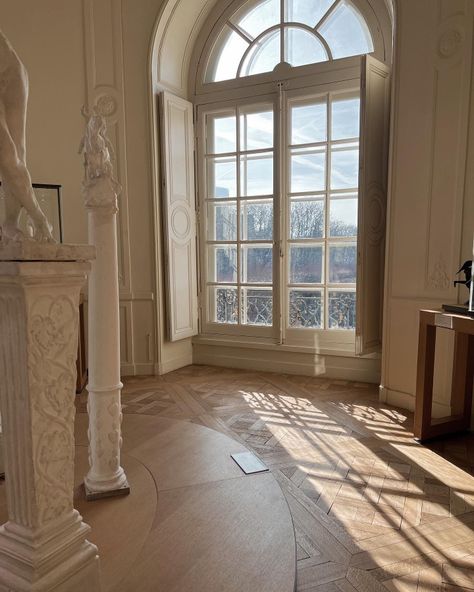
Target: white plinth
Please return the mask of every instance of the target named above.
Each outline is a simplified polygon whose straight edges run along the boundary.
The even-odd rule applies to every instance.
[[[90,247],[52,245],[10,242],[0,246],[0,402],[3,430],[8,508],[8,522],[0,528],[0,591],[19,592],[96,592],[100,590],[98,549],[86,539],[89,529],[73,506],[75,388],[78,333],[78,307],[80,290],[86,279],[93,253]]]

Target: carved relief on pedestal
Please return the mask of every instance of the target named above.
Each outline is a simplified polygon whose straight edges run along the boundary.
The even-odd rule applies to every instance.
[[[32,408],[32,431],[33,445],[36,455],[35,477],[39,511],[39,521],[43,523],[59,517],[69,510],[73,509],[71,493],[74,481],[73,471],[74,463],[74,423],[75,409],[72,397],[76,379],[76,349],[78,325],[76,304],[71,297],[65,295],[53,296],[42,296],[32,303],[29,311],[30,323],[28,342],[30,361],[29,373]]]
[[[121,429],[122,417],[121,406],[115,396],[107,407],[107,411],[111,421],[109,431],[107,435],[109,441],[112,446],[112,453],[109,462],[109,466],[110,470],[115,472],[120,469],[120,452],[122,444]]]

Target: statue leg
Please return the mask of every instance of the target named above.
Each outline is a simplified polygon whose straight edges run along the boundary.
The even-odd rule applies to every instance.
[[[2,183],[5,197],[5,219],[2,228],[2,235],[11,240],[22,240],[24,236],[18,225],[22,204],[15,200],[8,185],[8,180],[2,173],[3,168],[2,163],[3,158],[2,153],[6,153],[8,149],[6,146],[4,151],[3,146],[5,141],[12,146],[8,140],[8,131],[3,117],[2,116],[2,108],[0,104],[0,175],[2,179]]]
[[[24,234],[19,227],[19,220],[22,207],[16,200],[12,198],[7,184],[2,180],[5,198],[5,218],[2,229],[3,235],[12,240],[20,240],[24,239]]]
[[[21,238],[21,233],[18,228],[18,219],[19,211],[23,206],[34,223],[36,231],[35,236],[36,240],[52,240],[51,228],[35,197],[31,183],[31,179],[24,160],[20,155],[24,155],[24,124],[22,124],[25,114],[26,89],[22,90],[23,84],[20,77],[5,97],[5,102],[0,105],[0,176],[8,193],[7,200],[7,220],[3,230],[6,236],[17,239]],[[19,151],[11,133],[10,122],[12,125],[12,129],[17,138]],[[13,106],[8,109],[5,108],[5,104]]]

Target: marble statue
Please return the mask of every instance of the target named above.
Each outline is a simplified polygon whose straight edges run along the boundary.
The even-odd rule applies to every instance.
[[[33,239],[40,242],[54,242],[52,235],[52,228],[37,201],[32,187],[31,178],[26,163],[26,140],[25,133],[28,90],[28,79],[26,69],[7,39],[0,30],[0,175],[5,195],[5,219],[0,228],[2,241],[12,240],[19,241],[30,239],[19,229],[19,219],[22,208],[25,209],[33,225]]]
[[[99,207],[110,208],[117,212],[117,197],[120,193],[122,187],[115,178],[113,169],[112,160],[114,154],[112,145],[107,136],[107,130],[105,118],[94,109],[89,113],[83,108],[82,113],[86,120],[86,130],[79,147],[79,153],[84,155],[84,172],[83,191],[86,207]]]

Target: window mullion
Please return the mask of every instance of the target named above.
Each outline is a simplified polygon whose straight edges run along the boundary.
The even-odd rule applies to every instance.
[[[236,165],[237,169],[236,173],[237,177],[236,181],[237,191],[237,205],[236,209],[237,217],[237,279],[237,301],[238,323],[239,327],[242,323],[241,283],[241,246],[240,242],[241,238],[241,197],[242,193],[241,180],[241,132],[240,128],[241,124],[240,113],[240,109],[237,105],[235,109],[236,117],[236,146],[237,152]]]
[[[278,139],[278,155],[279,185],[277,210],[278,216],[278,268],[279,272],[278,279],[279,325],[279,342],[284,344],[286,339],[287,313],[288,258],[287,246],[288,232],[288,210],[289,206],[288,191],[288,165],[289,161],[288,154],[288,103],[286,94],[283,83],[279,83],[278,112],[278,124],[279,128]]]
[[[280,63],[285,61],[285,47],[284,32],[285,10],[285,0],[280,0]]]
[[[326,193],[325,216],[325,249],[324,282],[325,286],[324,293],[324,328],[329,330],[329,293],[328,289],[329,279],[329,248],[328,243],[330,232],[330,200],[331,178],[332,156],[331,150],[332,130],[332,98],[331,94],[328,94],[327,99],[327,153],[326,157],[327,161],[326,168]]]

